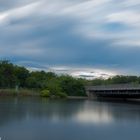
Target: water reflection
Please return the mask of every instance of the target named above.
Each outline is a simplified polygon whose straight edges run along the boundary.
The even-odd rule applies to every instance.
[[[94,124],[110,123],[114,121],[128,121],[126,120],[132,121],[136,121],[140,120],[140,105],[117,103],[111,103],[95,101],[79,100],[60,100],[62,101],[54,100],[50,100],[34,98],[26,99],[28,98],[18,98],[20,99],[14,98],[1,98],[0,101],[0,126],[11,121],[19,121],[23,119],[31,119],[29,118],[43,119],[45,118],[51,121],[67,120],[76,121],[82,123],[96,123]]]
[[[94,105],[88,101],[86,101],[83,106],[83,109],[77,112],[76,118],[77,116],[77,121],[80,121],[80,123],[93,123],[98,124],[107,123],[111,123],[113,120],[111,112],[109,110],[108,106],[102,106],[101,104],[101,106],[95,103]]]
[[[139,136],[138,132],[140,128],[140,105],[138,104],[123,103],[105,102],[94,101],[82,100],[49,100],[37,98],[0,98],[0,136],[6,136],[6,140],[22,140],[26,139],[32,140],[36,138],[39,140],[39,136],[43,138],[41,140],[49,139],[50,140],[59,140],[57,139],[66,140],[72,140],[70,139],[77,140],[93,140],[93,138],[100,140],[106,137],[108,140],[113,138],[115,140],[119,139],[123,136],[123,139],[127,138],[128,140],[133,137],[128,135],[130,131],[134,131],[135,135],[131,136]],[[122,133],[123,131],[123,135],[118,135],[117,135],[116,131]],[[102,132],[103,138],[101,135]]]

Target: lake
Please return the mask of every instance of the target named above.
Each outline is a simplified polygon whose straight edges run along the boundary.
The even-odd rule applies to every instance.
[[[115,102],[84,100],[50,100],[38,98],[13,98],[5,97],[7,98],[0,97],[0,137],[4,140],[140,140],[140,104]]]

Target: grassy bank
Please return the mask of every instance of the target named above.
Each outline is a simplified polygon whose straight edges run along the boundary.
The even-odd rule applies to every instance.
[[[0,96],[40,96],[40,91],[31,90],[27,89],[20,89],[17,91],[14,89],[0,89]]]
[[[58,96],[51,96],[45,93],[43,97],[41,90],[40,92],[39,90],[37,91],[38,90],[24,89],[20,89],[17,91],[14,89],[0,89],[0,97],[8,97],[6,96],[11,97],[18,97],[16,96],[21,97],[26,97],[30,96],[35,97],[39,97],[51,99],[87,99],[87,96],[66,96],[66,95],[61,93],[61,94],[56,95]]]
[[[11,96],[16,97],[18,96],[21,97],[27,96],[26,97],[30,96],[35,97],[39,97],[51,99],[54,99],[67,98],[67,95],[62,93],[59,93],[52,95],[49,93],[49,94],[46,92],[47,90],[40,91],[40,90],[23,89],[16,90],[14,89],[0,89],[0,96],[3,97],[9,96],[13,97]]]

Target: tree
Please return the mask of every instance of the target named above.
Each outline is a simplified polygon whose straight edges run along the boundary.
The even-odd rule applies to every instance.
[[[79,79],[80,80],[76,79],[72,78],[74,77],[68,76],[61,76],[60,79],[61,87],[63,92],[67,93],[68,96],[83,96],[87,95],[85,94],[85,90],[83,82]]]
[[[8,61],[6,60],[2,61],[0,61],[0,86],[4,88],[9,87],[7,88],[14,87],[15,87],[17,80],[17,78],[14,74],[14,65]]]
[[[18,80],[17,84],[22,87],[26,87],[27,85],[26,81],[27,81],[28,76],[29,78],[29,72],[26,68],[17,66],[15,66],[15,71],[14,69],[15,75],[16,76]]]

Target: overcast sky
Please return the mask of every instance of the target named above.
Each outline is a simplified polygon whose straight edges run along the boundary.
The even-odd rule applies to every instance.
[[[103,71],[112,73],[135,74],[140,75],[140,0],[0,0],[0,59],[8,59],[17,64],[26,66],[28,67],[45,69],[50,68],[62,69],[67,68],[73,69],[77,68],[82,69],[97,69]]]

